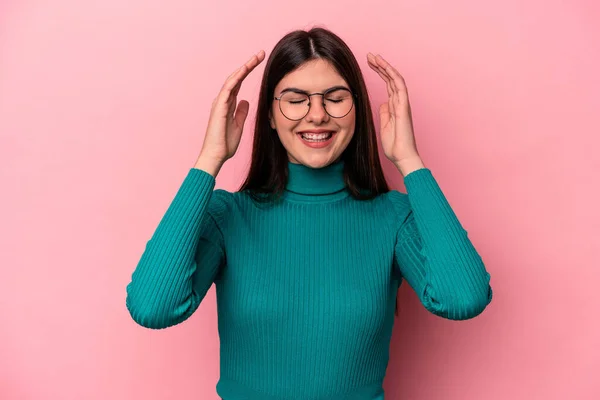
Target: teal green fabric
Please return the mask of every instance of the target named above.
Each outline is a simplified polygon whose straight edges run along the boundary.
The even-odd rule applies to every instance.
[[[127,286],[126,305],[133,320],[142,326],[154,329],[167,328],[187,320],[198,307],[213,283],[216,289],[220,351],[220,377],[215,390],[224,400],[373,400],[383,395],[383,383],[388,363],[397,289],[402,282],[407,282],[429,312],[446,319],[465,320],[479,315],[492,300],[490,274],[429,169],[421,168],[404,177],[406,193],[392,190],[371,200],[354,200],[344,183],[344,163],[338,162],[317,170],[289,162],[289,178],[283,199],[266,205],[256,203],[245,193],[215,189],[215,178],[203,170],[191,168],[146,246]]]

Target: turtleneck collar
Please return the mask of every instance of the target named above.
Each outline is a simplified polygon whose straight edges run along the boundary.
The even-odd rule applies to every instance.
[[[284,198],[292,201],[309,202],[326,202],[341,199],[349,195],[344,180],[344,163],[342,159],[337,161],[322,168],[313,168],[300,164],[295,164],[288,160],[288,180],[284,194]]]

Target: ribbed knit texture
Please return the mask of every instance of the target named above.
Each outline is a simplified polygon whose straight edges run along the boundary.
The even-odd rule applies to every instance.
[[[290,174],[284,200],[268,205],[255,204],[246,193],[214,190],[215,179],[205,171],[191,168],[146,247],[127,287],[126,305],[133,319],[144,327],[159,329],[181,323],[195,311],[214,281],[216,287],[220,352],[220,379],[215,388],[224,400],[370,400],[383,397],[382,385],[388,363],[397,289],[404,279],[414,289],[424,307],[434,314],[447,319],[464,320],[479,315],[493,298],[489,273],[428,168],[417,169],[404,177],[407,194],[394,190],[368,201],[355,200],[344,186],[342,161],[319,170],[289,162]]]

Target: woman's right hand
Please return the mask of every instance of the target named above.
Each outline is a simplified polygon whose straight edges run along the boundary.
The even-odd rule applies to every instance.
[[[255,67],[262,62],[266,54],[262,49],[248,61],[229,76],[223,85],[219,94],[213,101],[207,129],[199,159],[210,161],[221,165],[234,155],[239,145],[245,121],[248,114],[249,104],[247,100],[241,100],[237,105],[236,112],[236,97],[241,87],[242,82]]]

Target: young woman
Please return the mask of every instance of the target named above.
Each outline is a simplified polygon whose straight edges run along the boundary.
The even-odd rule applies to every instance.
[[[493,299],[489,273],[429,169],[425,167],[415,144],[406,85],[400,73],[380,56],[367,55],[368,64],[386,83],[389,100],[378,108],[381,120],[380,138],[383,151],[404,178],[407,193],[388,189],[379,160],[377,142],[367,90],[358,63],[347,45],[336,35],[323,28],[289,33],[277,43],[266,64],[258,102],[250,171],[239,191],[214,190],[215,178],[224,163],[236,153],[249,108],[247,100],[235,101],[243,80],[266,57],[262,50],[229,76],[213,103],[202,150],[148,243],[127,287],[127,307],[134,321],[145,327],[159,329],[178,324],[192,316],[214,281],[216,288],[220,342],[220,379],[215,389],[223,400],[304,400],[383,400],[382,386],[387,366],[398,286],[405,280],[414,289],[423,305],[433,314],[456,321],[477,317]]]

